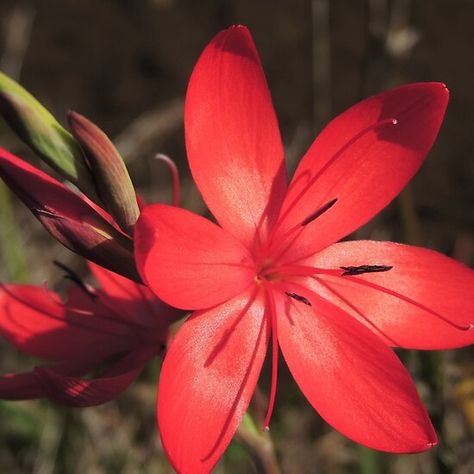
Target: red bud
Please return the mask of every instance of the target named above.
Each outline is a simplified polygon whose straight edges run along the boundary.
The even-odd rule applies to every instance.
[[[140,281],[134,262],[132,240],[108,222],[99,212],[95,210],[79,196],[62,184],[29,164],[0,148],[0,175],[11,189],[25,204],[51,234],[60,242],[74,252],[98,264],[133,280]]]
[[[82,146],[89,161],[92,173],[95,180],[99,196],[109,212],[116,220],[122,229],[131,235],[133,231],[133,227],[139,215],[136,194],[131,180],[124,162],[116,148],[104,132],[88,119],[72,110],[68,115],[69,125],[74,136]]]

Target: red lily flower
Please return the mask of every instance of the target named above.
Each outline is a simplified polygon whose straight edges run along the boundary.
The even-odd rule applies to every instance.
[[[437,443],[436,435],[411,379],[390,346],[425,349],[438,349],[462,346],[473,342],[472,322],[474,273],[466,267],[434,251],[387,242],[336,242],[357,229],[388,204],[414,175],[435,140],[447,106],[448,90],[439,83],[409,84],[361,101],[332,121],[317,138],[301,162],[288,186],[278,126],[260,61],[248,30],[236,26],[220,33],[205,49],[193,72],[186,97],[185,116],[186,145],[192,174],[218,225],[185,210],[163,205],[145,207],[135,228],[135,255],[141,276],[158,296],[173,306],[196,310],[174,339],[163,364],[158,393],[158,419],[163,445],[177,472],[206,472],[212,469],[230,441],[252,397],[270,340],[272,344],[272,378],[270,402],[265,424],[269,422],[275,397],[279,347],[302,393],[326,421],[349,438],[373,448],[391,452],[423,451]]]
[[[35,367],[31,372],[3,375],[0,379],[0,399],[19,400],[46,397],[55,402],[72,406],[90,406],[104,403],[115,398],[134,381],[148,361],[158,354],[163,355],[168,339],[168,326],[181,314],[156,298],[152,292],[144,286],[127,279],[94,264],[89,264],[92,272],[101,285],[101,289],[94,289],[79,282],[83,287],[72,287],[64,304],[58,295],[44,288],[27,285],[0,285],[0,333],[23,353],[55,361],[53,365]],[[86,373],[96,372],[92,378],[83,378]]]

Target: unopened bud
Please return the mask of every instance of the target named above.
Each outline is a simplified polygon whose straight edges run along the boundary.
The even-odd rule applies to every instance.
[[[125,232],[132,234],[133,227],[139,215],[136,193],[123,159],[111,141],[103,131],[88,119],[72,110],[68,115],[68,119],[72,133],[84,150],[90,164],[98,193],[107,210]]]
[[[50,233],[61,243],[74,252],[100,265],[135,281],[140,281],[134,262],[132,239],[108,222],[102,215],[79,196],[62,184],[46,174],[20,159],[0,148],[0,176],[10,188],[24,203]]]
[[[23,141],[43,160],[66,179],[74,184],[93,200],[95,196],[94,184],[82,151],[79,145],[69,132],[64,129],[50,113],[47,109],[42,106],[33,96],[18,84],[0,71],[0,113],[7,123],[18,136]]]

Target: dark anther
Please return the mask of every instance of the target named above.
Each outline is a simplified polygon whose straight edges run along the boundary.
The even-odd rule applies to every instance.
[[[366,273],[385,272],[391,270],[394,266],[380,265],[363,265],[359,266],[341,266],[340,269],[343,270],[342,276],[351,275],[358,275]]]
[[[306,298],[303,296],[296,294],[297,293],[286,291],[288,292],[285,292],[286,295],[296,300],[305,304],[305,305],[312,306],[310,301]]]
[[[330,201],[304,219],[301,223],[302,226],[306,226],[324,213],[328,210],[336,203],[338,199],[336,198],[335,198]]]
[[[63,277],[72,281],[80,287],[84,292],[88,296],[93,300],[97,299],[97,295],[92,291],[89,288],[77,274],[71,268],[64,264],[58,261],[54,260],[53,263],[67,274]]]

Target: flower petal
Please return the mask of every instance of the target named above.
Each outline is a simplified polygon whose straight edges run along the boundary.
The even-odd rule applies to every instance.
[[[369,220],[389,203],[405,186],[418,169],[437,136],[448,101],[448,92],[445,86],[439,83],[418,83],[395,88],[360,102],[330,122],[314,142],[301,162],[290,185],[288,193],[282,208],[278,234],[282,235],[303,222],[316,211],[336,199],[336,203],[314,221],[306,225],[288,254],[292,260],[311,255],[352,232]]]
[[[34,370],[22,373],[8,374],[0,376],[0,399],[13,400],[23,400],[47,397],[47,393],[37,374],[38,367]],[[53,370],[70,375],[83,375],[93,370],[102,363],[103,363],[107,356],[106,352],[101,349],[82,354],[75,359],[66,361],[53,366]]]
[[[223,31],[216,36],[205,49],[197,63],[191,77],[186,96],[185,115],[186,144],[189,162],[193,176],[209,208],[221,225],[227,230],[247,244],[253,243],[256,233],[263,239],[270,225],[275,221],[287,187],[283,150],[277,121],[259,57],[249,32],[244,26],[235,26]]]
[[[145,208],[136,224],[135,231],[135,252],[137,265],[143,279],[158,296],[170,305],[184,309],[203,309],[223,302],[243,291],[252,282],[255,272],[251,257],[246,249],[236,238],[208,220],[183,209],[157,204]]]
[[[427,349],[444,349],[464,346],[474,343],[474,271],[454,260],[431,250],[389,242],[355,241],[334,244],[312,258],[310,264],[317,267],[339,269],[343,267],[373,264],[393,266],[391,270],[380,273],[370,273],[354,276],[318,275],[313,289],[358,319],[392,345],[406,348]]]
[[[100,284],[101,289],[97,290],[99,297],[98,303],[102,303],[106,307],[112,308],[126,318],[133,322],[138,322],[153,329],[159,331],[160,326],[163,329],[163,341],[166,341],[167,326],[183,316],[183,312],[175,309],[158,299],[150,289],[143,285],[108,270],[91,262],[88,262],[89,267],[94,276]]]
[[[29,372],[14,374],[7,374],[0,377],[0,399],[7,400],[27,400],[45,397],[45,392],[42,386],[38,381],[34,371]]]
[[[118,274],[110,271],[98,265],[88,261],[88,265],[92,273],[100,285],[100,286],[104,293],[113,298],[116,298],[122,300],[138,300],[145,297],[147,299],[154,299],[156,298],[152,292],[148,288]]]
[[[391,349],[370,331],[353,318],[312,292],[303,295],[311,301],[312,307],[279,294],[277,302],[279,342],[285,359],[297,383],[310,402],[323,418],[337,430],[357,442],[378,450],[401,453],[425,451],[437,442],[436,434],[408,373]]]
[[[95,318],[90,315],[75,311],[84,309],[84,305],[79,308],[72,308],[62,303],[57,295],[43,288],[26,285],[6,285],[0,284],[0,331],[3,336],[20,350],[32,356],[59,360],[75,358],[95,347],[100,348],[100,353],[112,353],[127,347],[129,343],[126,338],[128,334],[122,327],[112,322]]]
[[[158,422],[164,449],[177,472],[198,474],[210,472],[229,443],[245,412],[254,391],[265,355],[268,342],[269,330],[264,313],[263,297],[248,290],[231,301],[207,311],[197,312],[183,325],[170,347],[163,364],[158,391]]]
[[[141,349],[126,355],[116,363],[100,377],[89,379],[68,375],[67,367],[35,367],[35,374],[44,391],[46,397],[52,401],[66,406],[83,407],[100,405],[114,399],[136,379],[151,356],[151,352],[149,348]]]

